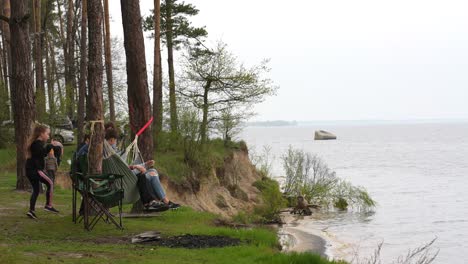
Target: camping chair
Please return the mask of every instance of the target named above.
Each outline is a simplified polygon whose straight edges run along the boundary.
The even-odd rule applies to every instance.
[[[98,221],[105,216],[108,218],[103,220],[113,222],[118,228],[122,228],[122,204],[132,204],[138,201],[140,197],[137,186],[137,176],[129,169],[128,164],[141,164],[143,160],[140,150],[138,148],[138,137],[149,127],[153,120],[152,117],[136,134],[134,141],[127,147],[124,153],[118,153],[109,145],[107,141],[104,141],[104,147],[102,165],[102,175],[85,175],[88,171],[88,163],[86,155],[78,157],[74,153],[70,174],[73,184],[73,222],[84,220],[85,229],[91,230]],[[112,215],[107,208],[119,205],[119,212],[120,224],[117,224]],[[79,192],[83,198],[84,211],[82,215],[77,215],[77,195]],[[92,211],[96,211],[95,217],[89,222],[89,217]],[[116,187],[115,180],[120,180],[120,186]],[[93,129],[94,121],[91,131]]]
[[[123,229],[122,222],[122,200],[124,196],[124,190],[122,187],[122,180],[123,176],[115,173],[91,174],[87,174],[88,161],[86,154],[77,158],[75,153],[70,174],[73,184],[73,193],[72,197],[73,209],[73,220],[75,223],[83,220],[85,229],[92,230],[99,221],[101,219],[108,223],[113,223],[118,229]],[[78,191],[83,198],[83,209],[82,214],[77,216],[76,210],[77,208],[77,197]],[[108,209],[117,206],[119,209],[119,223],[114,219],[114,215],[112,215]]]

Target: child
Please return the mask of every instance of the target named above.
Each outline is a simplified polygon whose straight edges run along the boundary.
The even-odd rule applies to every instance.
[[[64,148],[63,144],[59,141],[55,139],[52,139],[51,142],[51,144],[54,150],[54,154],[56,158],[58,166],[60,166],[61,160],[61,158],[64,152]]]
[[[54,184],[55,186],[55,178],[56,172],[58,168],[58,164],[57,159],[55,156],[54,150],[54,146],[50,144],[49,143],[46,147],[47,157],[45,157],[45,167],[47,174]]]
[[[30,207],[27,216],[33,219],[37,219],[35,212],[35,206],[39,192],[40,183],[45,184],[47,188],[46,193],[46,203],[44,210],[49,212],[58,213],[59,211],[54,208],[52,204],[53,188],[53,183],[51,179],[47,177],[44,171],[45,167],[45,162],[44,158],[48,155],[44,147],[45,142],[49,139],[50,130],[48,127],[41,125],[37,125],[34,130],[29,140],[28,157],[26,164],[26,174],[33,188],[30,200]]]

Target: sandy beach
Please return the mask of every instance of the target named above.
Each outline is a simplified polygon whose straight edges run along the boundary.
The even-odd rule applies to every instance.
[[[288,213],[284,213],[280,216],[285,224],[279,229],[280,242],[284,251],[289,252],[313,252],[319,254],[324,257],[327,257],[326,252],[326,240],[318,235],[312,234],[308,232],[301,230],[301,222],[302,218]]]

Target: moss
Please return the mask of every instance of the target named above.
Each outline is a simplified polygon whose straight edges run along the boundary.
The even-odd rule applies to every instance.
[[[222,195],[218,194],[216,197],[216,203],[215,201],[216,206],[217,206],[222,209],[227,208],[230,206],[228,205],[226,200],[225,199]]]
[[[246,192],[241,189],[238,185],[234,184],[227,186],[227,188],[228,190],[233,197],[244,201],[247,202],[249,201],[249,198]]]

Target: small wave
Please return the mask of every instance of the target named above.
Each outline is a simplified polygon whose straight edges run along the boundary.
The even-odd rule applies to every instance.
[[[442,220],[434,221],[431,223],[436,224],[446,224],[459,223],[463,223],[468,222],[468,220],[460,219],[455,219],[453,220]]]

